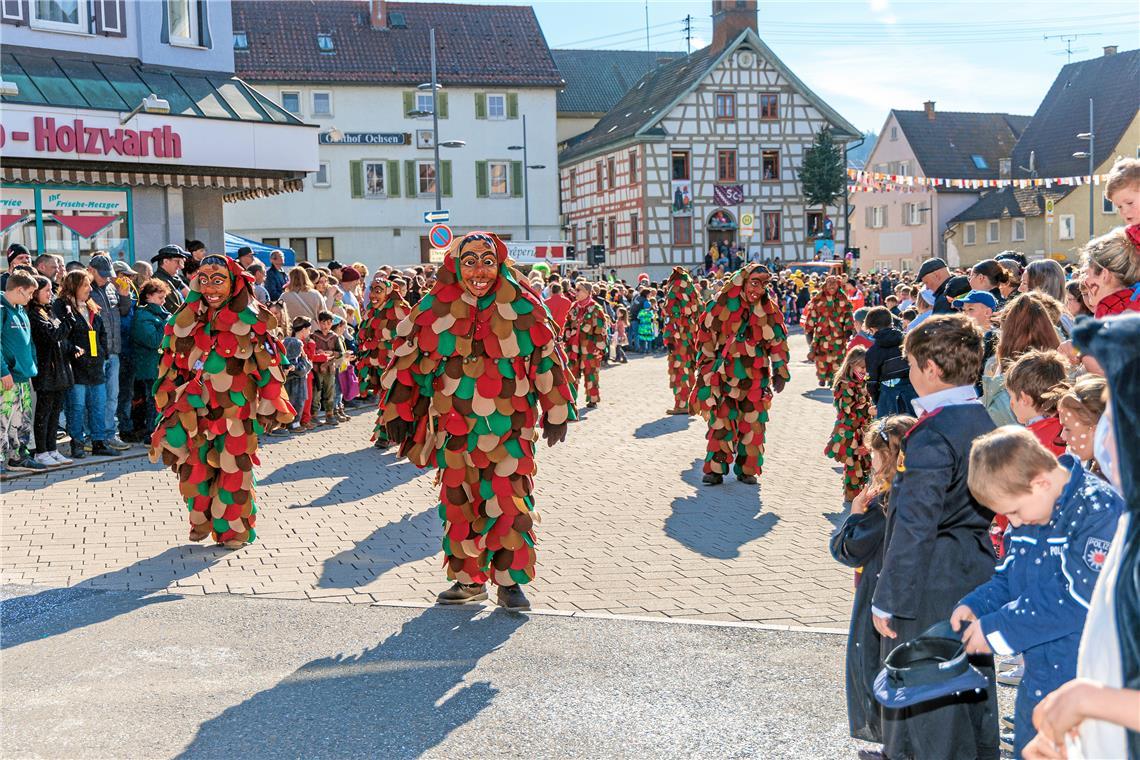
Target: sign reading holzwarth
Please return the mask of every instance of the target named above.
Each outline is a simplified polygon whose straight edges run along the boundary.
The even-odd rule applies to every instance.
[[[318,167],[317,130],[302,126],[140,113],[123,125],[117,112],[82,109],[60,109],[34,105],[4,104],[0,117],[0,145],[5,160],[30,159],[89,161],[287,171],[315,171]]]
[[[342,133],[340,139],[333,140],[330,132],[320,132],[319,137],[320,145],[405,145],[410,143],[410,133],[360,133],[356,132]]]

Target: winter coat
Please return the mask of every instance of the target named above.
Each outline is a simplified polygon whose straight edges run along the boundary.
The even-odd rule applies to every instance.
[[[170,292],[164,302],[164,308],[171,314],[179,308],[185,300],[182,294],[182,290],[187,287],[187,282],[179,275],[170,275],[160,267],[155,272],[154,277],[164,282],[170,288]]]
[[[91,298],[99,308],[103,317],[107,343],[107,352],[111,355],[123,354],[122,319],[130,314],[132,303],[130,297],[124,297],[120,295],[113,281],[108,281],[102,287],[92,282]]]
[[[163,339],[165,326],[171,315],[162,305],[147,303],[136,312],[132,327],[130,339],[135,379],[151,381],[157,379],[161,345]]]
[[[281,296],[288,282],[288,277],[284,271],[272,266],[266,272],[265,287],[269,294],[271,300],[278,300]]]
[[[107,356],[106,343],[106,331],[102,314],[91,313],[90,324],[77,309],[63,299],[57,299],[53,305],[53,313],[66,327],[65,351],[69,357],[76,385],[99,385],[105,382],[104,364]],[[96,335],[96,353],[92,355],[89,334],[93,330]]]
[[[909,382],[909,364],[903,355],[901,347],[905,338],[901,331],[893,328],[885,328],[875,332],[873,345],[867,349],[866,357],[867,379],[867,388],[873,402],[878,402],[882,382],[900,379]]]
[[[36,355],[32,347],[32,338],[28,315],[24,307],[11,305],[5,295],[0,293],[0,301],[3,309],[0,338],[0,376],[11,375],[14,382],[26,382],[37,374]]]
[[[72,353],[68,339],[69,327],[53,314],[51,306],[32,306],[29,311],[32,336],[36,354],[38,374],[33,379],[33,388],[38,392],[62,392],[74,386],[74,377],[69,356]]]

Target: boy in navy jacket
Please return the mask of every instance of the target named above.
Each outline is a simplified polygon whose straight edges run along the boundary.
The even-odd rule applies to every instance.
[[[1008,654],[1022,652],[1026,670],[1017,692],[1015,711],[1015,756],[1019,757],[1036,732],[1032,723],[1032,711],[1045,696],[1076,676],[1078,647],[1094,587],[1106,558],[1124,501],[1107,483],[1085,470],[1081,462],[1068,454],[1056,459],[1029,430],[1018,426],[1005,426],[975,441],[970,455],[969,486],[976,499],[1010,519],[1009,552],[992,579],[965,596],[952,614],[951,625],[962,632],[968,654]]]

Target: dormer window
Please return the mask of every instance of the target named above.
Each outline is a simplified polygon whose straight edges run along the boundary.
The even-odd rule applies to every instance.
[[[234,31],[233,35],[234,45],[234,51],[245,51],[249,50],[249,40],[248,33],[244,31]]]
[[[999,173],[1001,178],[1009,178],[1011,174],[1011,158],[1002,158],[999,162]]]
[[[332,35],[330,34],[317,34],[317,43],[319,51],[323,53],[330,53],[335,52],[335,47]]]
[[[989,169],[988,164],[983,156],[976,154],[972,154],[971,158],[975,168],[982,170]]]

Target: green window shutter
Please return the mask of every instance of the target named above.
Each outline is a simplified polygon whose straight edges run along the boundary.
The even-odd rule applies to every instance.
[[[487,108],[486,93],[478,92],[475,95],[475,119],[487,119]]]
[[[415,93],[411,91],[403,92],[403,98],[404,114],[406,115],[411,111],[415,109]]]
[[[522,197],[523,193],[523,167],[521,161],[511,161],[511,193],[512,197]]]
[[[440,168],[440,183],[441,195],[444,197],[452,197],[452,162],[449,160],[442,160]]]
[[[507,110],[507,118],[512,119],[518,119],[518,93],[507,93],[506,97],[507,103],[506,102]]]
[[[489,197],[488,161],[477,161],[475,166],[476,172],[476,197],[484,198]]]
[[[448,118],[448,92],[441,91],[437,92],[436,99],[438,111],[438,118],[443,119]]]
[[[399,162],[395,160],[386,161],[386,183],[387,195],[390,197],[400,197]]]
[[[362,161],[359,160],[349,161],[350,172],[351,198],[363,198],[364,194],[364,186],[362,166]]]
[[[416,197],[418,193],[418,178],[416,161],[412,160],[405,160],[405,173],[407,197],[412,198]]]

